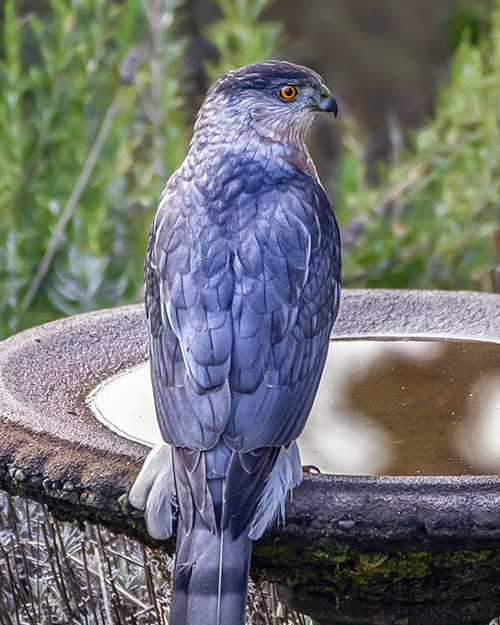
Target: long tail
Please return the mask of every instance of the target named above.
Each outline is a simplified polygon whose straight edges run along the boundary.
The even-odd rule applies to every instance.
[[[198,516],[189,534],[179,527],[178,534],[173,586],[173,596],[170,614],[169,625],[244,625],[246,599],[251,552],[251,542],[246,531],[233,541],[228,530],[224,530],[218,535],[214,535]]]
[[[146,520],[150,534],[157,538],[165,538],[171,535],[176,506],[174,495],[175,489],[180,507],[170,625],[244,625],[246,599],[252,540],[259,538],[268,526],[284,516],[284,503],[287,495],[302,479],[302,469],[297,445],[294,441],[289,447],[279,450],[258,450],[250,454],[234,454],[222,443],[208,452],[173,449],[167,444],[160,445],[150,453],[129,495],[132,505],[146,510]],[[172,460],[177,469],[175,487]],[[224,511],[231,513],[223,523]]]

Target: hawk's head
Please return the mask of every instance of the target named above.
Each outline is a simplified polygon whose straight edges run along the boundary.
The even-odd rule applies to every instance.
[[[277,141],[302,140],[318,112],[333,112],[336,116],[338,109],[336,101],[320,75],[308,68],[283,61],[269,61],[246,66],[223,75],[211,87],[199,115],[200,126],[205,122],[221,124],[227,132],[232,128],[238,132],[256,131],[263,137]]]

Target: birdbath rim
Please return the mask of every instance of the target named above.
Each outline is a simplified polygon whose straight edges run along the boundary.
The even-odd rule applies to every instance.
[[[120,371],[148,360],[147,333],[143,306],[135,305],[84,314],[30,329],[0,343],[0,488],[47,504],[62,517],[98,522],[152,545],[140,515],[127,505],[126,495],[148,450],[145,446],[116,435],[93,417],[84,399],[102,381]],[[287,523],[283,529],[271,530],[260,540],[263,545],[311,546],[319,543],[379,550],[460,548],[500,548],[500,516],[494,512],[500,507],[500,476],[377,477],[320,475],[306,478],[287,506]],[[343,293],[340,313],[331,338],[438,339],[500,342],[500,295],[468,292],[345,289]]]

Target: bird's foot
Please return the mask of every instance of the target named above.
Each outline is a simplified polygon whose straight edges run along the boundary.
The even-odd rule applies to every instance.
[[[302,465],[302,469],[303,473],[308,474],[312,472],[317,472],[315,473],[321,474],[321,471],[317,466],[313,465]]]

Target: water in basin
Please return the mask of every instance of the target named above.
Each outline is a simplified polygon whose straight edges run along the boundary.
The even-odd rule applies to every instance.
[[[332,341],[320,389],[307,425],[299,440],[303,464],[315,464],[322,472],[348,474],[389,475],[451,475],[500,473],[500,344],[481,342],[360,340],[356,341]],[[155,419],[148,362],[104,381],[87,399],[96,417],[123,436],[153,445],[162,440]]]

